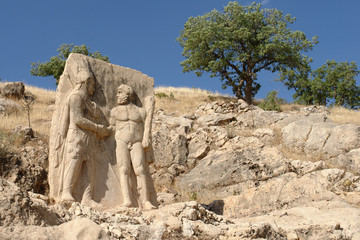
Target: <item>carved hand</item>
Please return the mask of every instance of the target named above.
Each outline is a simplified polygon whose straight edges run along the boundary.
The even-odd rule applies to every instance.
[[[146,149],[150,147],[151,142],[149,138],[150,137],[144,137],[142,141],[142,145],[144,149]]]
[[[99,107],[98,107],[96,103],[91,101],[91,106],[93,110],[93,115],[96,119],[97,118],[100,116],[101,111]]]
[[[103,125],[97,125],[97,133],[100,137],[104,137],[109,136],[111,131],[109,130],[111,129],[109,129]]]
[[[110,126],[112,125],[108,126],[107,128],[110,132],[110,133],[114,131],[115,130],[114,126]]]

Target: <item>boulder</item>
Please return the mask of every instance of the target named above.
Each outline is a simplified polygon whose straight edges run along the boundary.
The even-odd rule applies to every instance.
[[[229,114],[213,113],[211,114],[205,115],[198,118],[197,121],[198,124],[204,126],[216,126],[229,124],[231,122],[235,120],[235,115],[230,113]]]
[[[341,154],[345,154],[352,150],[360,147],[360,127],[353,124],[344,124],[340,125],[330,122],[314,122],[309,119],[301,120],[291,123],[282,129],[282,135],[285,145],[292,147],[305,152],[308,155],[314,155],[319,156],[323,159],[333,158]]]
[[[25,90],[25,87],[23,83],[21,82],[8,82],[4,84],[3,84],[0,90],[1,90],[1,95],[2,95],[8,98],[20,99],[23,98]]]
[[[22,106],[16,102],[10,99],[4,98],[0,98],[0,115],[6,115],[15,114],[22,110]]]
[[[180,134],[173,130],[165,126],[164,126],[157,131],[153,131],[152,136],[153,134],[153,138],[154,158],[155,158],[154,165],[155,168],[167,168],[171,166],[171,165],[175,163],[183,165],[186,163],[187,151],[187,139],[184,135]]]
[[[86,218],[77,218],[73,220],[62,225],[60,226],[63,230],[64,234],[64,239],[75,240],[96,240],[100,239],[105,240],[109,239],[102,227],[97,224],[91,220]]]
[[[23,191],[13,183],[7,181],[0,177],[0,226],[8,227],[13,226],[19,225],[23,226],[25,225],[50,226],[57,225],[63,222],[63,220],[56,212],[52,210],[47,206],[46,202],[40,199],[36,200],[32,199],[26,191]]]

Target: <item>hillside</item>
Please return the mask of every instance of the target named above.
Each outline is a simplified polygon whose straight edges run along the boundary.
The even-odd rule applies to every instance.
[[[314,106],[282,105],[282,112],[264,111],[255,106],[249,106],[243,101],[198,89],[163,87],[155,88],[156,98],[155,115],[153,121],[153,145],[155,160],[150,169],[158,195],[159,209],[141,212],[137,209],[118,209],[114,211],[98,211],[76,203],[71,206],[55,204],[48,197],[47,171],[48,165],[48,137],[55,96],[55,92],[26,85],[26,91],[31,92],[35,100],[30,117],[33,136],[20,126],[28,126],[27,113],[21,109],[21,101],[17,100],[3,108],[0,122],[1,142],[0,154],[1,162],[0,205],[0,239],[55,239],[64,239],[77,233],[80,239],[121,239],[360,239],[360,225],[358,221],[360,215],[360,112],[339,108],[328,108]],[[92,228],[91,234],[80,231]]]

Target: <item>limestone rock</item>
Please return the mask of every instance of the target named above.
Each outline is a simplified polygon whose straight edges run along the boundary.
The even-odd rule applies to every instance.
[[[252,135],[255,137],[259,138],[262,141],[266,143],[268,143],[275,137],[275,133],[274,130],[267,128],[259,128],[254,131]]]
[[[303,175],[308,173],[324,169],[324,163],[323,161],[313,162],[297,160],[294,160],[290,162],[291,167],[294,172],[299,175]]]
[[[32,146],[26,146],[20,149],[15,152],[10,150],[2,157],[1,162],[1,173],[3,178],[10,182],[14,183],[24,191],[31,191],[37,193],[45,194],[48,193],[49,189],[47,178],[48,168],[48,150],[45,143],[41,140],[36,138],[28,140],[22,139],[30,145],[31,143]],[[11,133],[10,137],[19,137],[16,133]]]
[[[100,239],[105,240],[109,239],[104,230],[98,225],[91,220],[86,218],[78,218],[66,223],[61,226],[64,232],[64,239],[75,240],[96,240]]]
[[[221,190],[232,185],[248,181],[263,181],[273,177],[278,176],[288,171],[286,164],[284,164],[285,159],[276,149],[266,148],[263,150],[250,150],[236,151],[232,150],[226,151],[215,151],[210,153],[193,169],[187,174],[181,177],[177,185],[183,196],[190,196],[199,200],[209,202],[220,198],[221,199],[234,193],[232,192],[225,192]]]
[[[8,98],[20,99],[23,98],[25,90],[25,87],[23,83],[21,82],[7,82],[1,86],[1,95],[2,95]]]
[[[189,136],[190,140],[188,144],[188,149],[189,155],[188,153],[188,158],[201,159],[205,157],[206,155],[210,150],[208,135],[208,133],[204,130],[199,130]]]
[[[197,119],[197,123],[203,126],[213,126],[224,125],[230,123],[230,122],[235,120],[235,115],[233,114],[225,114],[217,113],[213,113],[211,114],[202,116]]]
[[[185,164],[186,160],[187,152],[187,138],[183,135],[179,134],[172,130],[166,127],[165,126],[157,131],[153,131],[153,140],[154,156],[156,160],[154,164],[156,168],[170,167],[172,164],[176,163],[181,165]]]
[[[305,153],[316,154],[321,154],[323,150],[323,148],[326,143],[332,132],[332,129],[337,126],[337,124],[330,122],[323,122],[321,123],[316,123],[312,125],[311,131],[308,136],[308,138],[304,144],[304,149]]]
[[[329,155],[331,157],[336,156],[340,154],[346,153],[353,149],[359,148],[360,146],[360,127],[356,125],[352,124],[344,124],[333,128],[331,134],[327,140],[323,148],[323,151]]]
[[[320,171],[309,173],[300,178],[299,179],[295,173],[287,173],[263,183],[258,187],[252,188],[244,192],[237,196],[234,196],[224,199],[224,215],[230,217],[236,217],[251,216],[263,214],[279,209],[284,209],[301,206],[305,206],[313,202],[324,201],[331,201],[344,202],[339,196],[328,190],[328,187],[332,186],[341,179],[344,171],[338,170],[331,171],[327,170]]]
[[[4,98],[0,98],[0,115],[7,115],[16,113],[22,110],[22,106],[16,102],[10,99]]]
[[[360,148],[357,148],[352,150],[345,154],[341,154],[335,157],[333,157],[328,160],[328,164],[333,166],[337,166],[339,168],[344,169],[355,174],[360,175]]]
[[[149,208],[157,206],[155,188],[149,172],[149,164],[154,159],[151,144],[151,127],[154,108],[154,79],[136,70],[112,64],[77,53],[71,53],[67,59],[63,73],[60,78],[56,94],[55,108],[52,119],[49,144],[49,179],[50,191],[49,196],[57,202],[81,202],[85,205],[100,209],[123,205]]]
[[[346,124],[340,125],[330,122],[314,122],[308,119],[306,120],[302,120],[291,123],[282,129],[282,135],[284,142],[287,146],[294,147],[300,150],[304,150],[305,153],[309,155],[322,155],[323,158],[335,157],[341,154],[345,154],[351,150],[360,147],[360,127],[352,124]]]
[[[48,208],[46,202],[41,201],[35,201],[31,198],[27,192],[23,191],[15,185],[1,178],[0,179],[0,226],[6,226],[6,227],[18,225],[38,225],[49,226],[61,224],[63,220],[59,215]]]
[[[304,145],[307,140],[312,128],[313,124],[314,124],[312,121],[308,120],[301,120],[289,124],[289,125],[282,129],[282,134],[284,142],[287,145],[295,148],[302,149],[304,148]]]

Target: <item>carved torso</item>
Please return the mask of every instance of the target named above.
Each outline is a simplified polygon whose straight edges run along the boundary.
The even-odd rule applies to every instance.
[[[141,142],[143,138],[144,126],[143,126],[145,118],[145,110],[142,108],[140,108],[133,104],[123,105],[118,106],[111,110],[112,125],[115,125],[115,136],[116,140],[120,140],[129,143]]]

